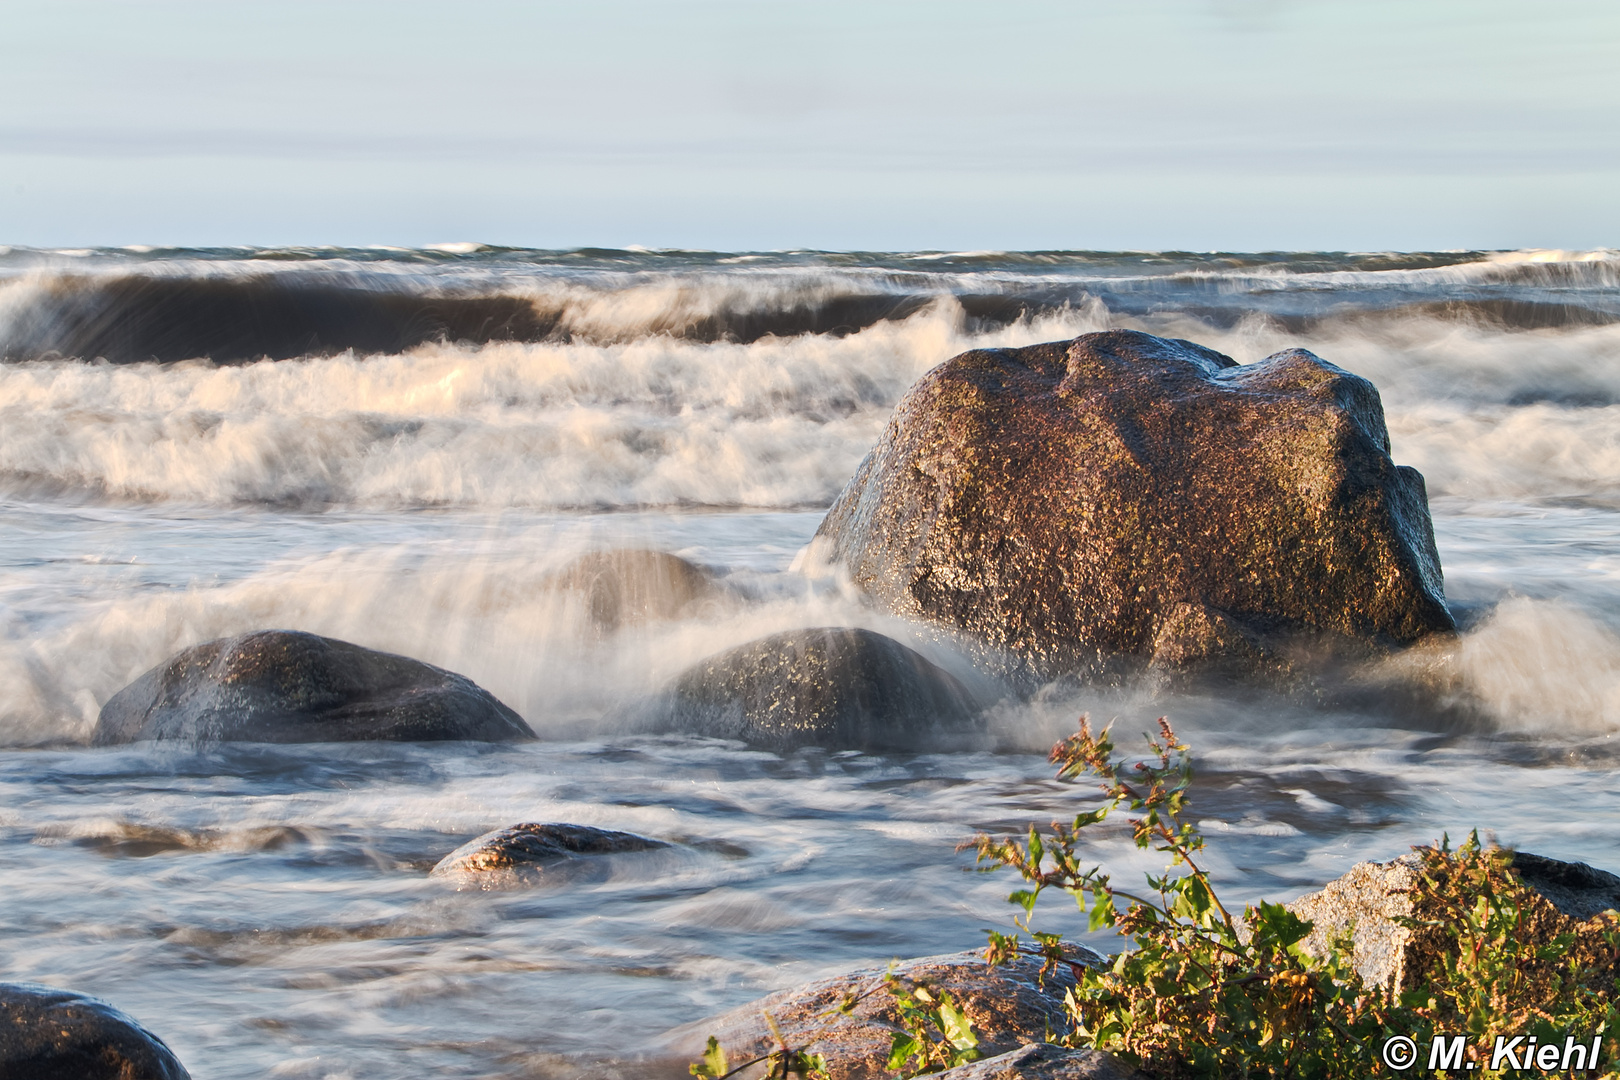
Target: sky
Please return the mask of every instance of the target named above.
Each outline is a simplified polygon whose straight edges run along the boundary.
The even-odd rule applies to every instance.
[[[1620,246],[1620,5],[1608,0],[1073,0],[1064,3],[931,0],[528,0],[0,0],[0,246],[491,243],[541,247],[634,246],[722,249],[954,250],[1017,249],[1358,250]]]

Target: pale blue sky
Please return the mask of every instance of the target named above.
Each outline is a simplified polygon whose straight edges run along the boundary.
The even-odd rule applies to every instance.
[[[590,3],[388,0],[0,0],[0,245],[491,242],[543,246],[634,245],[722,248],[1425,248],[1620,245],[1620,8],[1613,0],[1123,0],[981,3],[897,0],[606,0]]]

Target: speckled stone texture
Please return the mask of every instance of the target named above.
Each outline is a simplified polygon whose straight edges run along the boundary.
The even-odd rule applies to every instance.
[[[884,1066],[899,1021],[880,969],[865,969],[783,991],[717,1017],[673,1031],[667,1040],[672,1049],[694,1061],[701,1055],[707,1036],[716,1036],[734,1065],[769,1051],[776,1045],[762,1014],[769,1014],[788,1044],[825,1056],[833,1080],[874,1080],[893,1076]],[[909,960],[897,966],[897,974],[950,992],[972,1023],[986,1058],[1000,1055],[1067,1030],[1068,1020],[1062,1003],[1064,993],[1076,984],[1072,972],[1061,967],[1040,981],[1040,960],[1023,956],[1006,965],[990,968],[979,951]],[[847,1016],[836,1014],[845,993],[867,993]],[[1087,1073],[1052,1073],[1051,1077],[1091,1076]],[[1087,951],[1087,962],[1101,962],[1101,958]],[[1114,1073],[1096,1073],[1097,1077],[1113,1079]]]
[[[1180,668],[1218,660],[1245,666],[1273,655],[1278,641],[1307,638],[1389,649],[1456,626],[1446,607],[1423,481],[1415,470],[1393,464],[1379,394],[1369,382],[1297,349],[1246,366],[1194,343],[1110,330],[1059,343],[963,353],[934,369],[914,385],[818,530],[813,556],[846,567],[856,583],[890,612],[963,630],[1042,673],[1088,670],[1124,656]]]
[[[34,984],[0,983],[0,1076],[10,1080],[189,1080],[189,1074],[164,1042],[127,1015],[102,1000],[73,992]]]
[[[604,633],[656,619],[670,620],[684,617],[708,604],[720,602],[726,594],[708,571],[673,554],[642,549],[615,549],[584,554],[546,579],[547,588],[579,595],[591,624]]]
[[[1412,853],[1384,863],[1362,862],[1317,892],[1307,894],[1286,905],[1295,914],[1314,923],[1312,932],[1301,945],[1307,952],[1322,956],[1332,938],[1351,929],[1353,963],[1364,980],[1380,986],[1404,989],[1439,960],[1443,940],[1431,932],[1416,932],[1394,921],[1400,918],[1431,919],[1418,902],[1417,884],[1422,865],[1421,856]],[[1620,878],[1584,864],[1562,862],[1527,853],[1515,853],[1513,867],[1523,883],[1538,891],[1542,900],[1526,914],[1525,933],[1537,943],[1565,932],[1573,932],[1577,939],[1576,951],[1587,960],[1613,967],[1620,973],[1615,952],[1602,941],[1604,932],[1620,929],[1620,919],[1612,911],[1620,905]]]
[[[430,871],[433,876],[449,878],[484,889],[507,888],[541,883],[554,875],[558,866],[584,857],[646,851],[670,847],[667,843],[643,836],[582,825],[523,823],[480,835],[447,855]]]
[[[124,688],[104,705],[92,737],[94,746],[149,740],[180,740],[193,742],[246,741],[281,743],[377,740],[406,741],[474,740],[499,741],[533,738],[535,734],[518,715],[466,677],[414,660],[303,632],[266,630],[189,647]]]
[[[1032,1043],[1009,1052],[932,1074],[932,1080],[1147,1080],[1145,1075],[1121,1059],[1105,1052],[1088,1049],[1068,1049],[1048,1043]]]
[[[913,650],[881,634],[857,628],[811,628],[772,635],[707,658],[679,675],[659,706],[659,727],[746,742],[753,746],[783,752],[806,746],[867,751],[941,749],[972,738],[978,730],[978,705],[958,680]]]

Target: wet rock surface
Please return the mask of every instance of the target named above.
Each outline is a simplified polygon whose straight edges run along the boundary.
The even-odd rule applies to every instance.
[[[104,1001],[74,992],[34,984],[0,983],[0,1075],[10,1080],[189,1080],[189,1074],[165,1043],[133,1019]]]
[[[1286,906],[1297,915],[1315,924],[1302,946],[1314,955],[1324,955],[1333,937],[1351,929],[1354,966],[1366,981],[1385,987],[1408,988],[1419,975],[1438,962],[1443,942],[1399,924],[1398,918],[1428,918],[1419,901],[1420,855],[1412,853],[1384,863],[1361,862],[1319,891],[1303,895]],[[1523,852],[1514,854],[1513,869],[1524,884],[1537,891],[1543,901],[1525,916],[1524,930],[1531,940],[1542,942],[1567,931],[1575,934],[1579,953],[1583,937],[1614,966],[1616,958],[1600,944],[1604,931],[1620,927],[1620,918],[1600,914],[1620,907],[1620,878],[1584,864],[1563,862]]]
[[[770,1051],[777,1045],[761,1013],[769,1015],[789,1045],[825,1056],[833,1080],[866,1080],[892,1076],[885,1066],[894,1034],[901,1029],[880,969],[864,969],[783,991],[716,1017],[672,1032],[667,1041],[675,1051],[696,1060],[710,1035],[717,1039],[734,1065]],[[1061,967],[1041,981],[1039,959],[1022,956],[999,968],[987,965],[978,951],[908,960],[896,967],[897,975],[949,992],[971,1021],[982,1053],[989,1059],[1068,1030],[1062,995],[1076,984],[1072,972]],[[1117,1074],[1106,1072],[1034,1072],[1036,1076],[1112,1078]],[[864,995],[846,1016],[835,1012],[846,994]],[[1088,962],[1102,962],[1087,950]],[[982,1074],[999,1078],[998,1072]]]
[[[677,677],[661,705],[661,728],[743,741],[753,746],[783,752],[807,746],[870,751],[923,749],[971,739],[977,728],[978,705],[958,680],[913,650],[881,634],[858,628],[803,629],[773,635],[704,659]]]
[[[485,889],[505,888],[542,883],[548,879],[560,877],[559,867],[583,858],[670,848],[669,843],[633,834],[572,824],[522,823],[481,835],[448,854],[430,871],[433,876],[450,878]]]
[[[1112,330],[1065,342],[963,353],[932,370],[911,389],[816,533],[816,555],[847,567],[855,582],[890,612],[965,630],[1040,672],[1085,671],[1124,657],[1178,668],[1213,663],[1251,665],[1300,635],[1388,649],[1455,626],[1446,606],[1422,476],[1392,462],[1380,398],[1371,383],[1297,349],[1246,366],[1194,343]]]
[[[535,737],[530,727],[514,712],[467,678],[416,660],[298,631],[268,630],[210,642],[184,650],[115,694],[103,707],[91,741],[98,746],[149,740],[181,740],[195,742],[244,741],[283,743],[377,740],[408,741],[472,740],[497,742]]]
[[[603,633],[653,620],[673,620],[688,616],[705,603],[716,602],[725,594],[710,572],[676,555],[643,549],[617,549],[590,553],[579,557],[546,579],[548,589],[576,593],[581,599],[591,624]]]

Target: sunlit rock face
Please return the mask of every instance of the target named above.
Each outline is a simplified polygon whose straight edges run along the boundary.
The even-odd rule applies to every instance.
[[[846,567],[856,583],[891,612],[964,630],[1040,672],[1084,671],[1123,658],[1181,668],[1212,663],[1248,664],[1274,655],[1281,642],[1311,638],[1387,650],[1456,627],[1447,609],[1422,476],[1393,462],[1379,395],[1371,383],[1297,349],[1246,366],[1194,343],[1112,330],[1059,343],[966,352],[933,369],[912,388],[816,533],[815,555]]]
[[[415,660],[300,631],[267,630],[205,643],[180,652],[115,694],[102,709],[91,741],[98,746],[150,740],[174,740],[198,743],[241,741],[282,743],[378,740],[401,741],[477,740],[494,742],[535,737],[522,718],[468,678]]]
[[[573,863],[589,857],[649,851],[671,847],[668,843],[638,835],[581,825],[552,823],[522,823],[480,835],[447,855],[431,871],[432,876],[450,879],[460,886],[487,890],[566,881]]]
[[[702,1052],[707,1038],[713,1036],[732,1062],[741,1062],[768,1053],[783,1041],[790,1047],[806,1046],[826,1058],[831,1075],[842,1080],[873,1080],[894,1075],[886,1066],[895,1035],[902,1030],[901,1019],[881,969],[861,969],[787,989],[721,1015],[666,1034],[666,1046],[690,1060]],[[1000,967],[986,964],[982,950],[896,962],[892,972],[907,983],[949,993],[972,1025],[982,1054],[992,1057],[1069,1032],[1072,1023],[1063,1005],[1064,995],[1077,985],[1072,969],[1065,964],[1043,974],[1041,959],[1022,954]],[[1076,963],[1101,965],[1105,959],[1083,947],[1070,947]],[[1120,1067],[1094,1073],[1098,1080],[1126,1080],[1132,1070]],[[841,1012],[841,1002],[853,998],[853,1007]]]

